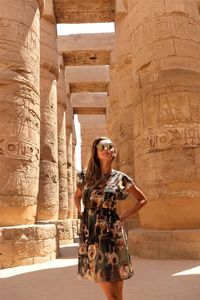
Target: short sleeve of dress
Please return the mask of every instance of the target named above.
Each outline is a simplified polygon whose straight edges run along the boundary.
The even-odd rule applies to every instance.
[[[119,176],[118,179],[119,177],[118,183],[118,187],[120,192],[119,195],[119,200],[123,200],[127,198],[128,195],[127,191],[130,187],[134,185],[134,183],[132,179],[133,178],[131,178],[127,175],[121,172],[120,172]]]
[[[125,174],[122,174],[122,184],[124,188],[124,191],[128,190],[132,185],[134,185],[132,178],[131,178]]]
[[[83,171],[81,171],[77,173],[77,188],[78,188],[82,191],[84,187],[85,183],[84,184],[85,178],[85,172]]]

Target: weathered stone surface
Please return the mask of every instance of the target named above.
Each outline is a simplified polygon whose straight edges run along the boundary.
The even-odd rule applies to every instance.
[[[0,151],[1,155],[0,166],[0,176],[1,180],[0,189],[0,215],[4,217],[0,221],[0,225],[15,225],[23,223],[30,223],[34,222],[36,213],[36,200],[38,189],[39,161],[39,133],[40,127],[39,120],[40,116],[39,107],[39,47],[40,13],[37,1],[28,2],[24,5],[24,1],[18,1],[17,7],[15,1],[9,1],[9,6],[7,1],[2,0],[0,4],[0,17],[1,21],[0,32],[0,56],[1,60],[0,77]]]
[[[73,110],[74,114],[78,114],[78,115],[82,114],[86,115],[93,114],[98,115],[96,114],[101,114],[105,115],[106,111],[107,99],[107,93],[73,93],[71,97],[72,101]]]
[[[73,163],[72,168],[72,174],[73,190],[73,197],[74,197],[76,190],[77,186],[76,181],[77,181],[77,177],[76,160],[76,147],[77,141],[76,137],[75,124],[73,124],[72,141],[72,159]],[[73,219],[79,218],[78,217],[78,212],[75,203],[75,201],[73,201]]]
[[[115,0],[96,0],[95,2],[90,0],[79,1],[75,0],[54,0],[54,5],[57,23],[85,23],[106,22],[110,22],[114,21],[115,11]]]
[[[36,0],[39,6],[40,12],[41,16],[42,15],[44,11],[45,3],[46,0]]]
[[[134,138],[135,176],[135,180],[149,197],[150,204],[141,211],[140,218],[140,223],[143,228],[166,229],[179,229],[200,228],[200,213],[199,191],[197,187],[199,183],[198,164],[199,146],[198,142],[199,130],[199,105],[197,100],[199,92],[200,74],[199,64],[197,63],[194,70],[194,62],[198,56],[200,36],[199,14],[195,0],[191,1],[180,0],[176,1],[154,1],[148,2],[140,1],[129,2],[129,21],[131,40],[131,52],[133,63],[133,76],[135,89],[133,114],[134,126]]]
[[[119,21],[119,20],[127,15],[128,11],[127,12],[127,7],[125,5],[125,1],[123,0],[114,0],[116,1],[115,4],[115,22]]]
[[[58,118],[57,116],[58,128],[58,161],[59,183],[59,219],[62,220],[66,219],[68,214],[68,192],[67,169],[67,159],[66,136],[66,120],[67,98],[67,92],[65,87],[64,68],[63,59],[61,55],[59,56],[60,74],[58,82],[58,103],[57,112]]]
[[[66,79],[69,84],[70,90],[71,93],[90,92],[98,93],[99,92],[107,92],[110,80],[109,74],[109,70],[108,66],[104,66],[92,67],[94,66],[86,67],[82,66],[80,67],[67,67],[66,70]]]
[[[153,259],[200,259],[200,229],[188,230],[152,230],[132,229],[129,232],[128,240],[129,238],[129,248],[132,255]]]
[[[67,151],[67,170],[68,190],[68,219],[73,219],[74,211],[74,195],[73,176],[74,163],[73,160],[73,132],[74,127],[73,112],[72,107],[71,98],[68,94],[67,103],[67,114],[66,131]]]
[[[113,163],[113,166],[117,169],[119,169],[119,157],[120,153],[119,144],[119,115],[118,96],[118,92],[119,78],[117,60],[117,55],[116,50],[111,52],[110,71],[110,75],[109,96],[109,100],[107,104],[106,117],[106,127],[109,135],[118,150],[117,156],[116,157]]]
[[[60,245],[68,244],[69,243],[73,242],[73,235],[72,220],[66,220],[64,221],[59,221],[58,225],[57,225],[59,240]]]
[[[40,162],[40,182],[38,200],[37,220],[57,220],[59,212],[59,194],[58,187],[59,189],[58,176],[58,152],[57,129],[57,90],[58,68],[57,43],[56,40],[56,25],[49,20],[42,18],[41,23],[41,89],[40,87],[41,95],[41,120],[40,145],[41,149]]]
[[[0,244],[0,264],[1,268],[6,268],[15,266],[32,264],[40,261],[41,262],[46,261],[52,259],[56,257],[58,253],[57,240],[58,238],[55,224],[46,224],[44,225],[33,225],[5,227],[0,227],[0,237],[1,235]]]
[[[116,50],[118,69],[119,82],[118,89],[119,120],[119,143],[120,153],[119,162],[120,170],[125,172],[132,177],[134,177],[134,158],[133,135],[133,95],[132,72],[132,58],[130,52],[131,47],[130,42],[129,23],[128,14],[121,19],[117,21],[115,26],[116,32]]]
[[[42,15],[43,19],[44,19],[54,24],[56,23],[56,21],[54,9],[54,0],[45,0],[45,3],[44,10]]]
[[[65,66],[71,66],[92,65],[108,65],[110,60],[110,53],[112,49],[113,51],[114,46],[114,42],[115,38],[114,33],[99,33],[97,34],[79,34],[63,36],[58,36],[58,48],[59,52],[62,52]]]

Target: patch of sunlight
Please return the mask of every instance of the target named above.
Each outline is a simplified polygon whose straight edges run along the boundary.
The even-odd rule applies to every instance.
[[[176,273],[172,274],[172,276],[178,276],[193,275],[200,275],[200,266],[199,266],[189,269]]]
[[[78,259],[76,258],[72,258],[74,259],[58,259],[51,261],[38,264],[23,266],[22,266],[0,270],[0,278],[6,278],[32,272],[43,270],[58,268],[64,268],[72,266],[76,266],[78,263]]]

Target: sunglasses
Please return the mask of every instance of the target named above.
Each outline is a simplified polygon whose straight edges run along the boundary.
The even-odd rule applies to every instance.
[[[99,143],[100,144],[97,144],[96,148],[101,151],[103,151],[106,147],[109,151],[110,150],[114,148],[114,145],[111,143],[107,143],[103,144]]]

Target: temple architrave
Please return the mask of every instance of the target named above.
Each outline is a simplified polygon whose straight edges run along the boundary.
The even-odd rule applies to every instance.
[[[147,196],[149,200],[148,204],[137,214],[126,221],[125,226],[127,230],[131,255],[156,259],[200,259],[200,253],[200,109],[199,103],[200,81],[200,0],[95,0],[91,6],[91,0],[34,0],[28,1],[1,0],[0,5],[0,178],[0,268],[5,268],[31,264],[52,260],[60,256],[60,246],[74,241],[78,234],[79,222],[74,202],[77,172],[75,148],[78,141],[75,128],[74,115],[77,115],[81,130],[81,168],[86,168],[90,155],[90,145],[97,136],[109,136],[116,145],[118,152],[113,167],[130,175]],[[77,23],[115,22],[115,33],[77,34],[58,36],[56,25],[62,23]],[[120,202],[118,208],[120,213],[128,209],[136,200],[130,196],[127,201]]]

